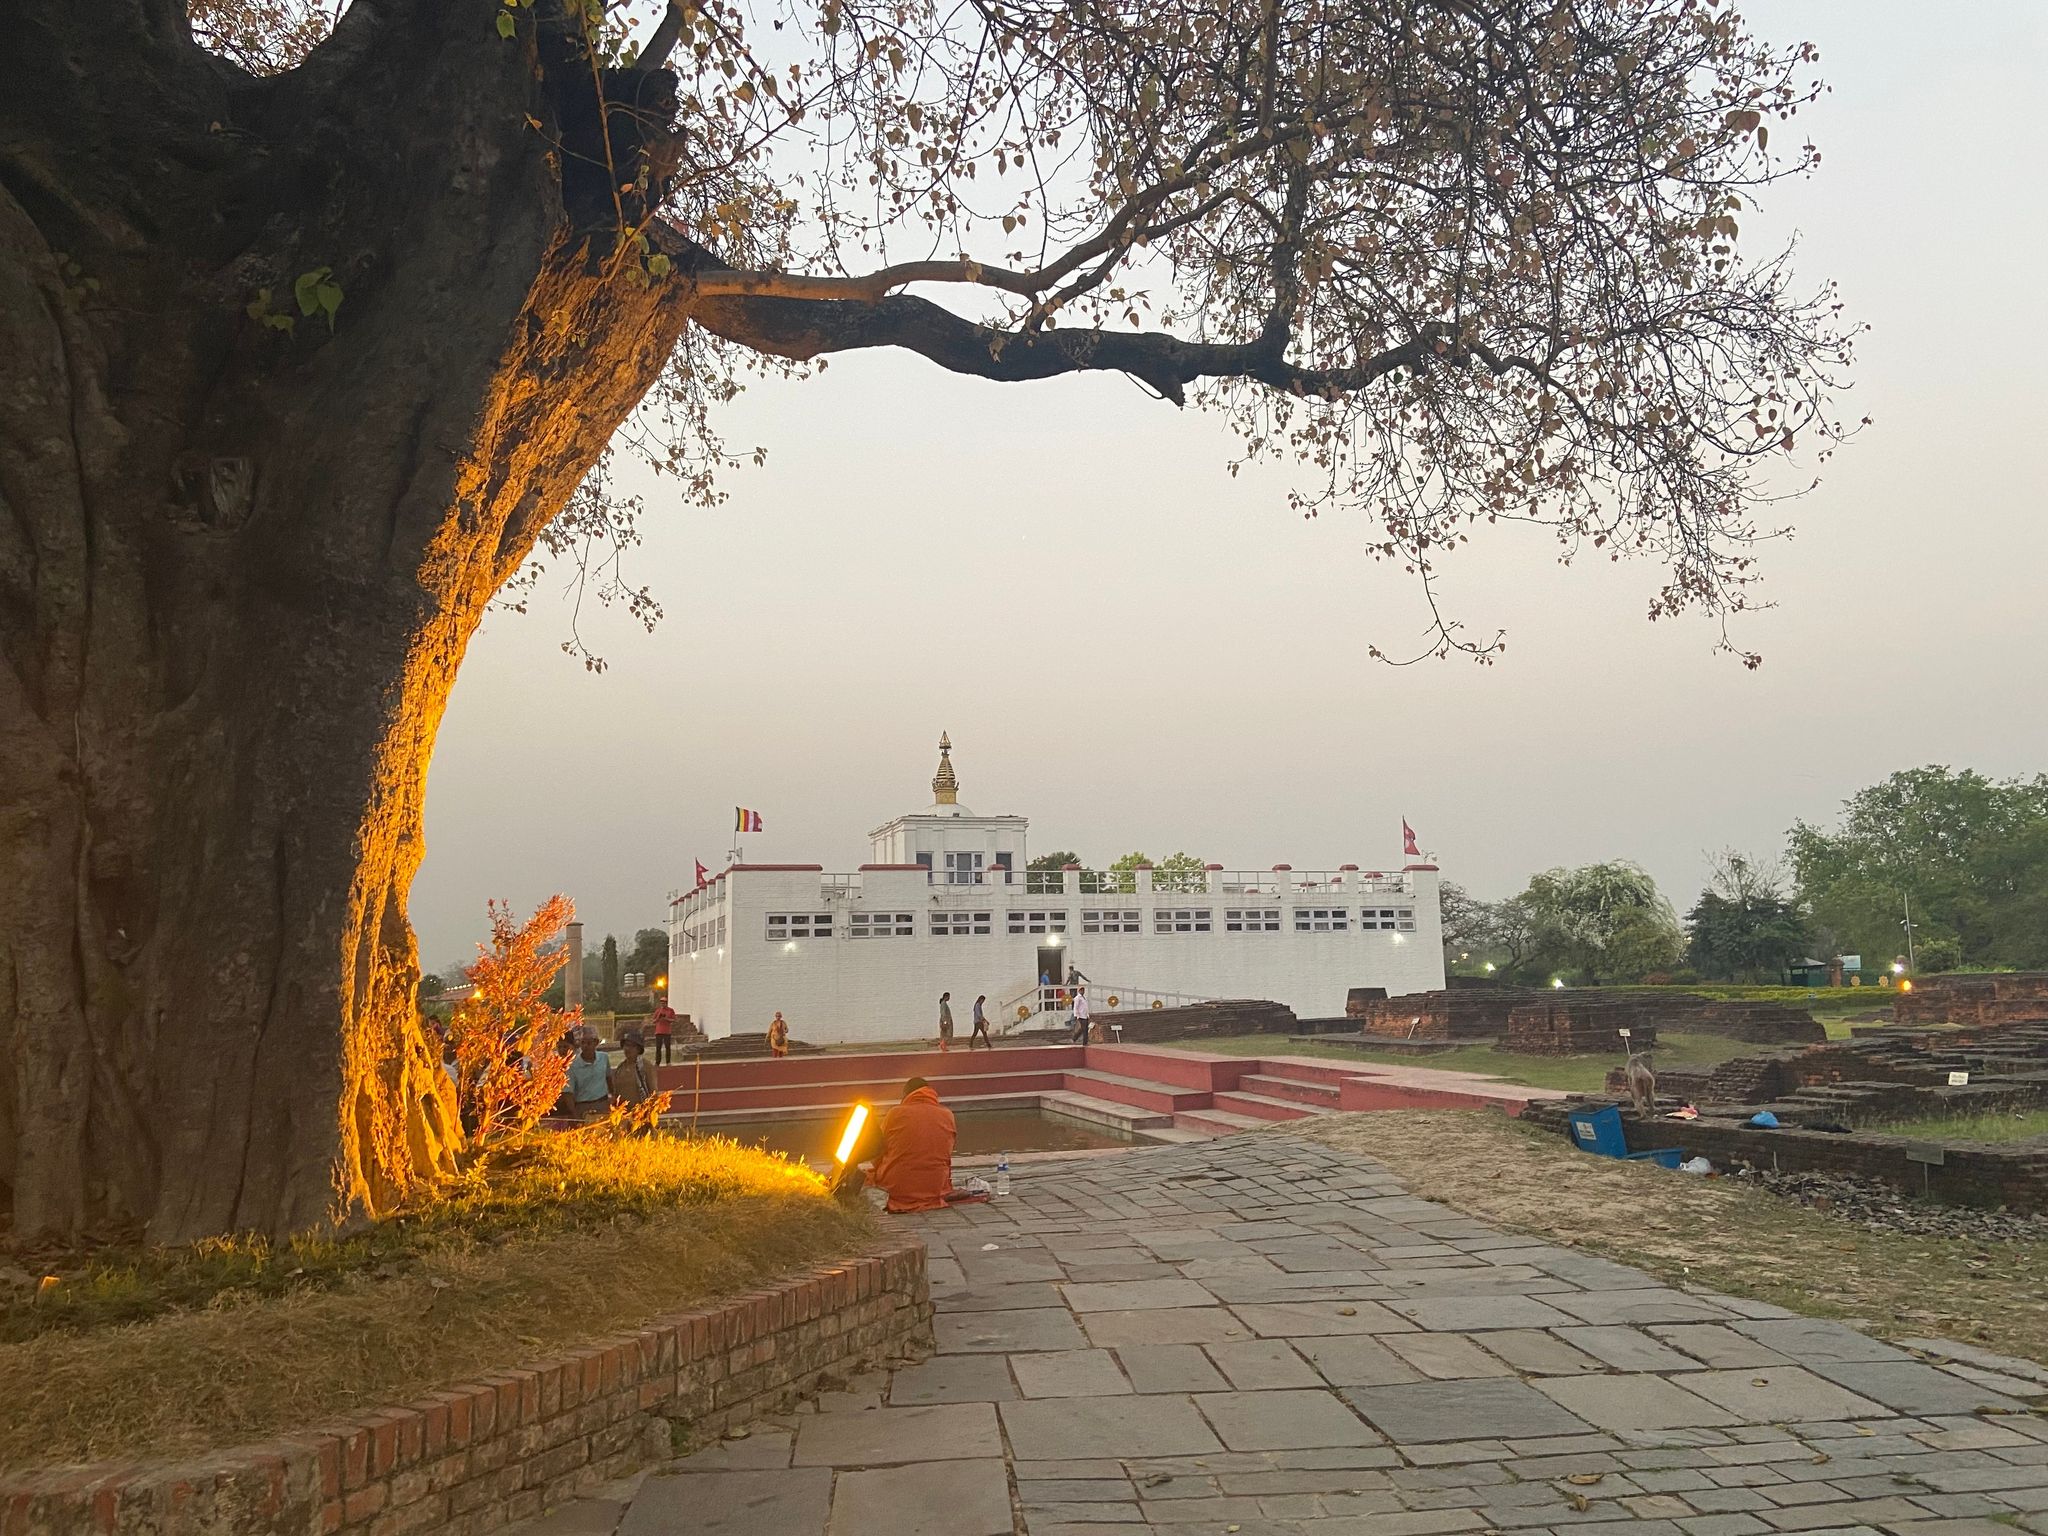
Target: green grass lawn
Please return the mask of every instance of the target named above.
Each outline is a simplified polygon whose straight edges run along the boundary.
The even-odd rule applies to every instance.
[[[1929,1116],[1911,1120],[1874,1123],[1865,1128],[1878,1132],[1930,1141],[2008,1143],[2048,1137],[2048,1108],[2022,1111],[1989,1112]]]
[[[1535,1056],[1500,1052],[1485,1044],[1460,1046],[1444,1052],[1425,1055],[1381,1050],[1326,1041],[1298,1043],[1286,1035],[1267,1034],[1157,1042],[1167,1048],[1252,1056],[1307,1056],[1483,1074],[1514,1084],[1572,1092],[1594,1092],[1602,1089],[1608,1069],[1622,1062],[1620,1054],[1568,1057]],[[1709,1068],[1726,1059],[1755,1052],[1755,1045],[1714,1035],[1663,1033],[1653,1059],[1660,1069]]]

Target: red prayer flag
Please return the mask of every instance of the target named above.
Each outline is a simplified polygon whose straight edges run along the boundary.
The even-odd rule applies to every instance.
[[[1420,857],[1420,852],[1417,842],[1417,835],[1412,827],[1403,818],[1404,854],[1410,857]]]

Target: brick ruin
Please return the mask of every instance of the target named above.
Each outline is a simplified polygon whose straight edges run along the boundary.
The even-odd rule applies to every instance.
[[[1923,1117],[2020,1112],[2048,1106],[2048,975],[1933,978],[1894,1000],[1895,1024],[1858,1030],[1850,1039],[1735,1058],[1704,1072],[1659,1073],[1659,1105],[1694,1104],[1699,1120],[1642,1119],[1624,1105],[1623,1117],[1632,1150],[1679,1145],[1725,1169],[1736,1165],[1862,1175],[1883,1180],[1906,1191],[1953,1203],[2048,1211],[2048,1137],[2010,1143],[1933,1144],[1890,1132],[1886,1125]],[[1531,1106],[1528,1118],[1562,1127],[1571,1108],[1626,1099],[1620,1070],[1609,1072],[1606,1095]],[[1780,1128],[1753,1128],[1750,1118],[1769,1109]]]
[[[1805,1010],[1774,1003],[1720,1001],[1696,994],[1658,989],[1559,990],[1502,987],[1431,991],[1388,998],[1353,997],[1346,1010],[1357,1033],[1375,1041],[1429,1043],[1495,1041],[1502,1050],[1525,1054],[1564,1055],[1610,1053],[1622,1049],[1621,1028],[1630,1030],[1629,1042],[1639,1047],[1654,1042],[1659,1028],[1713,1034],[1759,1043],[1794,1044],[1824,1041],[1825,1029]]]
[[[1521,1002],[1541,999],[1545,995],[1532,989],[1502,988],[1438,990],[1390,997],[1353,997],[1347,1004],[1347,1013],[1363,1035],[1380,1040],[1453,1042],[1496,1038],[1505,1032],[1509,1012]]]
[[[1918,979],[1910,992],[1896,992],[1892,999],[1894,1021],[1900,1024],[1927,1025],[1947,1023],[1980,1026],[2048,1019],[2048,971],[1989,974],[1941,975]]]

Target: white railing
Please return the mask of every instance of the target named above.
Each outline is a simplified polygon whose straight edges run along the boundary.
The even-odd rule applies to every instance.
[[[1119,1013],[1195,1005],[1215,1000],[1209,996],[1160,991],[1146,988],[1129,988],[1091,981],[1088,990],[1093,1011]]]
[[[1070,1022],[1076,989],[1071,985],[1033,984],[998,1005],[993,1016],[1000,1033],[1009,1034],[1049,1015],[1059,1024]],[[1092,1014],[1127,1013],[1193,1005],[1215,1000],[1210,996],[1119,986],[1090,978],[1086,984]]]

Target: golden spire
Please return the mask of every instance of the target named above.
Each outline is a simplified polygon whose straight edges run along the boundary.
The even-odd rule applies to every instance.
[[[941,756],[940,764],[932,782],[935,804],[944,805],[958,804],[958,782],[950,760],[950,739],[943,730],[939,744]]]

